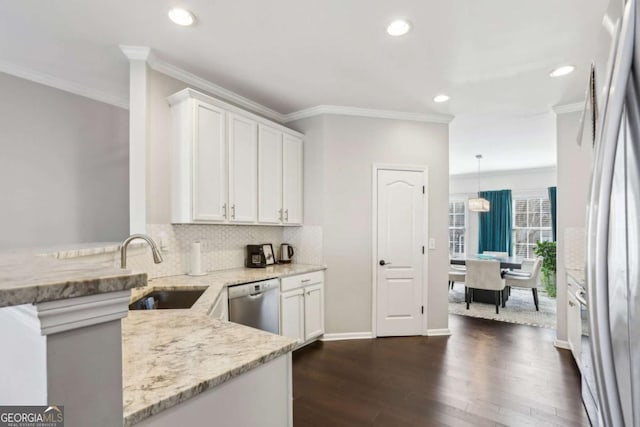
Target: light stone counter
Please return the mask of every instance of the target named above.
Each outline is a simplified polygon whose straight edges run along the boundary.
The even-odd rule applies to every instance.
[[[104,265],[68,260],[63,261],[48,255],[39,255],[43,252],[30,250],[21,252],[0,254],[0,307],[4,307],[25,304],[31,304],[126,290],[136,287],[145,286],[147,279],[147,275]]]
[[[209,314],[221,291],[226,287],[246,283],[307,273],[326,269],[325,266],[298,264],[283,264],[262,268],[240,268],[224,270],[209,273],[203,276],[196,276],[180,275],[154,279],[150,279],[146,287],[138,288],[132,291],[131,302],[135,301],[145,295],[156,290],[196,290],[207,289],[190,310],[205,314]]]
[[[124,426],[130,426],[221,384],[231,379],[293,350],[296,344],[295,340],[229,322],[222,322],[190,310],[150,310],[146,311],[133,311],[122,321],[123,345],[124,413]]]
[[[123,331],[124,425],[130,426],[197,395],[293,350],[297,344],[295,340],[230,322],[221,322],[208,315],[225,287],[240,284],[307,273],[327,269],[323,266],[296,264],[285,264],[259,269],[240,268],[220,271],[197,277],[185,275],[167,277],[150,280],[147,286],[133,290],[131,302],[155,290],[186,290],[207,289],[189,310],[147,310],[130,311],[128,317],[122,321]]]

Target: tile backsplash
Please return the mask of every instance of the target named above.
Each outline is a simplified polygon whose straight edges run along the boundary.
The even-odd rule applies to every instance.
[[[195,225],[147,224],[147,232],[160,248],[164,262],[155,265],[147,243],[135,241],[130,245],[127,258],[127,268],[139,271],[144,271],[152,278],[186,274],[189,270],[191,244],[197,241],[201,242],[202,270],[206,272],[243,267],[245,256],[245,245],[250,244],[272,243],[277,258],[280,244],[284,242],[293,245],[295,252],[293,262],[301,264],[322,264],[322,226],[284,227],[274,226],[212,225]],[[120,266],[119,243],[104,243],[81,249],[70,249],[50,254],[58,258],[75,258],[76,260],[107,265]]]
[[[284,229],[284,241],[292,245],[295,251],[294,262],[304,264],[323,265],[322,249],[323,241],[322,226],[303,226],[301,227],[289,227]]]

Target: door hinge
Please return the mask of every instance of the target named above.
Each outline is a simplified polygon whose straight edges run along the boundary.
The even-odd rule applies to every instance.
[[[424,314],[424,306],[421,306],[421,314]]]
[[[425,186],[422,186],[422,193],[425,194]]]
[[[422,254],[426,253],[425,252],[425,248],[426,247],[422,246]]]

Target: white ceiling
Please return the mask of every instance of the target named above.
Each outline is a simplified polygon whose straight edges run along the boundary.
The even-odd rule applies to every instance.
[[[478,162],[474,155],[482,153],[481,172],[551,167],[556,166],[556,118],[552,112],[533,115],[501,114],[464,114],[456,116],[449,127],[450,149],[450,175],[474,173],[478,171]]]
[[[0,68],[21,67],[66,80],[125,100],[128,95],[128,63],[119,48],[120,44],[150,46],[162,59],[284,114],[321,104],[340,105],[421,113],[469,114],[478,113],[505,113],[530,114],[548,111],[550,106],[576,102],[582,98],[595,34],[608,0],[448,0],[303,0],[127,0],[92,1],[82,0],[25,0],[0,2]],[[169,7],[185,6],[197,15],[197,25],[186,29],[173,24],[165,17]],[[408,17],[413,23],[413,31],[401,38],[391,38],[384,33],[387,22],[396,17]],[[551,68],[568,63],[578,66],[574,74],[557,80],[547,77]],[[448,104],[433,104],[432,97],[443,91],[453,98]]]
[[[549,112],[551,106],[574,103],[583,99],[592,50],[608,0],[347,0],[120,0],[98,1],[76,0],[25,0],[0,2],[0,69],[18,74],[39,73],[65,81],[78,93],[89,92],[102,94],[97,98],[125,106],[128,95],[128,63],[118,45],[150,46],[158,58],[283,114],[320,105],[335,105],[426,114],[449,114],[457,116],[450,126],[450,173],[459,175],[477,170],[476,153],[484,154],[483,171],[555,166],[555,122]],[[168,21],[166,12],[174,6],[186,7],[197,15],[197,25],[185,29]],[[412,20],[413,30],[405,37],[391,38],[385,32],[386,24],[398,16]],[[549,79],[548,71],[562,64],[575,64],[576,72],[566,77]],[[451,102],[436,105],[432,99],[437,93],[449,93]]]

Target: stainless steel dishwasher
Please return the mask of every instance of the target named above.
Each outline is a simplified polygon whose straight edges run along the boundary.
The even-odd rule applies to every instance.
[[[279,316],[280,302],[279,279],[268,280],[233,286],[228,288],[228,295],[229,321],[245,325],[277,334],[280,334]]]

